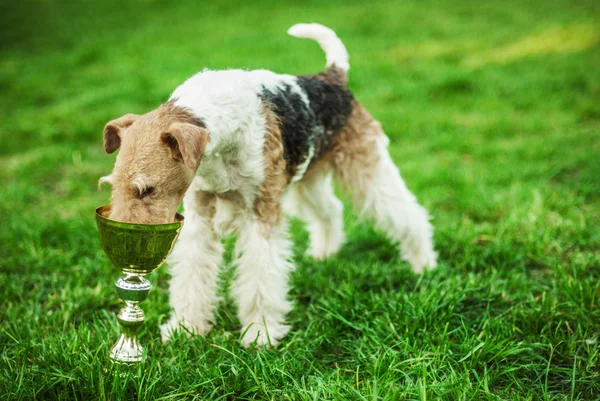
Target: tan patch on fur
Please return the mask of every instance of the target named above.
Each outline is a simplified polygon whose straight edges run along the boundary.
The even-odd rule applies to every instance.
[[[373,118],[367,110],[356,101],[354,101],[352,111],[345,124],[337,135],[334,143],[329,151],[311,165],[305,175],[307,177],[314,174],[333,169],[336,178],[346,191],[352,190],[355,198],[361,198],[368,187],[368,183],[371,179],[374,171],[380,160],[378,145],[382,140],[387,141],[380,123]]]
[[[264,112],[267,122],[267,129],[263,153],[265,162],[264,180],[259,189],[258,196],[254,204],[254,211],[257,217],[268,226],[275,226],[279,224],[282,218],[281,201],[284,191],[293,176],[292,172],[288,171],[286,162],[284,158],[284,151],[281,133],[276,115],[268,108],[268,107],[264,107]],[[270,229],[265,228],[264,233],[265,237],[268,237]]]
[[[346,72],[340,69],[333,65],[325,72],[320,73],[312,75],[306,75],[309,77],[317,79],[328,83],[340,86],[346,88],[348,83],[348,76]]]
[[[161,136],[175,123],[184,123],[193,124],[197,123],[196,119],[182,108],[175,107],[171,101],[140,117],[120,134],[121,146],[111,177],[113,188],[111,200],[113,207],[110,218],[122,221],[140,223],[166,223],[172,221],[185,193],[192,181],[195,172],[180,162],[173,159],[170,148],[161,140]],[[155,188],[153,194],[143,199],[139,199],[139,190],[134,183],[138,177],[144,177],[144,181]]]
[[[196,191],[194,199],[195,204],[194,209],[197,214],[208,219],[212,219],[216,213],[216,196],[215,194],[202,191]]]
[[[239,191],[229,191],[225,192],[216,194],[218,198],[228,201],[232,203],[237,207],[241,209],[243,209],[246,207],[246,203],[243,196],[242,195]]]

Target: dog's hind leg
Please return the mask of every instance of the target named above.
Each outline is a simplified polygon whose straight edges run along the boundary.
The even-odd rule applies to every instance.
[[[173,310],[170,320],[161,326],[161,336],[163,341],[169,340],[175,330],[182,329],[193,334],[206,334],[212,327],[214,310],[219,300],[217,295],[218,281],[218,273],[222,258],[223,248],[220,241],[220,237],[213,229],[212,219],[215,213],[215,199],[214,195],[194,190],[194,183],[184,198],[185,221],[180,237],[168,261],[172,278],[169,285],[170,289],[170,304]]]
[[[414,272],[421,273],[423,269],[435,267],[437,255],[433,248],[432,229],[427,211],[418,203],[415,197],[406,186],[388,152],[387,147],[389,141],[378,122],[373,119],[368,112],[356,103],[352,114],[340,135],[338,143],[331,155],[331,160],[336,176],[353,195],[354,202],[363,216],[373,221],[376,227],[384,232],[393,240],[399,242],[403,259],[410,263]]]
[[[306,253],[316,259],[324,259],[336,253],[344,242],[343,221],[343,203],[334,195],[331,171],[316,170],[306,174],[304,178],[290,187],[286,196],[284,206],[287,212],[307,222],[310,235],[310,247]]]

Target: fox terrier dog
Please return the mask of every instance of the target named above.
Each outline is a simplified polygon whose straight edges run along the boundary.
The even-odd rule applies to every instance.
[[[178,329],[204,336],[212,327],[214,310],[218,302],[218,278],[223,252],[221,236],[232,233],[238,234],[234,254],[237,271],[232,290],[238,309],[242,345],[274,345],[289,331],[284,318],[293,306],[288,300],[288,277],[293,267],[291,244],[284,212],[306,221],[310,236],[309,255],[317,259],[329,257],[339,250],[344,240],[342,202],[336,198],[332,185],[334,180],[350,192],[357,210],[390,238],[400,243],[401,254],[416,273],[437,266],[428,213],[407,188],[387,150],[389,140],[381,126],[347,89],[349,64],[345,46],[332,30],[319,24],[297,24],[287,31],[291,36],[316,40],[326,54],[326,71],[315,75],[292,76],[263,70],[203,71],[191,77],[175,90],[167,102],[143,115],[128,114],[107,123],[104,129],[104,147],[108,154],[120,149],[112,173],[99,181],[112,183],[110,219],[127,222],[154,224],[171,222],[183,200],[185,222],[179,239],[169,260],[171,270],[170,291],[171,319],[160,328],[165,341]]]

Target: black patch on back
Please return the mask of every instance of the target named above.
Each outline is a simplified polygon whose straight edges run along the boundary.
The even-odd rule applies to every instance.
[[[319,157],[328,150],[335,135],[343,126],[352,110],[353,95],[348,89],[311,77],[301,76],[297,78],[299,86],[306,92],[318,122],[323,129],[321,135],[316,137],[315,148],[315,157]]]
[[[279,119],[279,123],[283,138],[284,156],[288,166],[297,166],[306,160],[311,146],[315,148],[313,158],[319,157],[330,148],[334,136],[341,129],[352,110],[353,95],[346,89],[311,77],[299,76],[296,83],[309,99],[310,107],[305,104],[299,94],[294,92],[289,85],[285,85],[283,89],[273,92],[263,87],[263,96]]]
[[[313,143],[313,131],[317,125],[316,116],[312,109],[306,106],[299,94],[294,92],[289,85],[285,85],[283,90],[272,92],[263,88],[263,96],[271,105],[274,112],[278,117],[283,139],[284,153],[284,157],[288,165],[295,166],[303,162],[307,156],[310,145]]]

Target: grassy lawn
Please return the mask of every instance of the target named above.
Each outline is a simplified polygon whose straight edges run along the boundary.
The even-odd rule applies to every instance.
[[[403,1],[345,2],[340,0],[246,3],[183,1],[33,1],[0,4],[0,327],[0,398],[14,400],[132,399],[417,400],[599,400],[600,393],[600,3],[596,1]],[[113,366],[106,354],[120,331],[114,315],[120,306],[113,284],[119,275],[102,252],[93,216],[93,208],[108,201],[109,187],[98,193],[95,182],[111,170],[115,155],[104,155],[101,138],[104,122],[126,113],[143,113],[163,102],[180,82],[202,68],[264,68],[287,73],[320,72],[326,59],[315,43],[286,36],[289,25],[314,20],[334,28],[347,46],[351,58],[350,85],[357,98],[381,121],[391,139],[391,151],[408,185],[433,215],[440,267],[421,277],[413,275],[392,244],[346,209],[345,222],[349,240],[337,257],[322,263],[303,256],[308,239],[301,223],[293,222],[297,268],[293,274],[291,294],[296,306],[288,318],[293,329],[276,350],[241,349],[235,309],[225,290],[232,275],[229,250],[223,274],[224,303],[219,308],[216,327],[206,338],[179,336],[163,346],[157,327],[169,314],[166,266],[150,276],[155,288],[143,305],[148,318],[141,337],[151,356],[144,365],[132,368]]]

